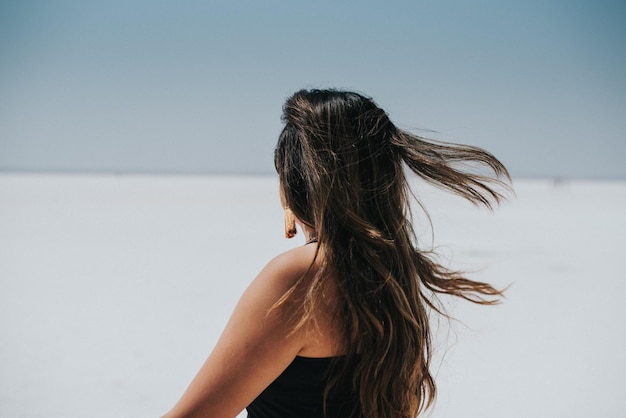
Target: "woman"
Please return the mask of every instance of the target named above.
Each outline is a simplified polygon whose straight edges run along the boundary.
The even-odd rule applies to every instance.
[[[436,143],[398,129],[372,100],[354,92],[330,90],[299,91],[285,102],[283,119],[285,124],[275,151],[275,162],[286,219],[286,234],[293,237],[298,223],[306,237],[306,244],[272,259],[244,293],[216,346],[179,402],[165,417],[234,417],[247,406],[249,418],[268,417],[351,417],[402,418],[415,417],[429,407],[435,398],[435,383],[429,371],[431,348],[429,312],[439,312],[435,298],[440,294],[455,295],[479,304],[494,304],[502,292],[485,283],[473,281],[438,264],[429,252],[418,249],[410,220],[410,190],[404,170],[406,166],[424,180],[489,208],[500,201],[510,179],[504,166],[488,152],[471,146]],[[490,176],[477,173],[476,166],[484,166],[494,173]],[[473,167],[474,171],[463,171],[461,167]]]

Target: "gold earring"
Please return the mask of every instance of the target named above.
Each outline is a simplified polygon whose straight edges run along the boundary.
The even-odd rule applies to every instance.
[[[284,213],[285,219],[285,234],[286,238],[293,238],[297,233],[297,231],[295,221],[295,216],[292,211],[289,207],[285,207]]]

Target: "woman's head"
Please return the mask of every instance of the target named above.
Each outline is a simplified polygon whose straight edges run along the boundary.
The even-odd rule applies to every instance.
[[[285,202],[302,222],[312,227],[322,228],[324,220],[343,218],[346,222],[353,212],[364,218],[389,194],[392,185],[402,174],[400,160],[391,143],[396,129],[385,112],[369,98],[357,93],[337,90],[302,90],[297,92],[286,101],[283,111],[284,128],[281,132],[275,152],[275,165],[278,173]]]
[[[362,409],[370,415],[385,418],[401,418],[414,417],[432,403],[435,395],[435,384],[429,370],[431,352],[429,310],[438,311],[434,298],[438,294],[455,295],[477,303],[489,304],[502,293],[488,284],[470,280],[436,262],[431,253],[419,249],[411,226],[409,204],[410,188],[404,172],[404,166],[430,183],[459,195],[474,203],[490,207],[502,198],[501,192],[492,186],[507,186],[499,177],[509,177],[505,167],[489,153],[476,147],[430,141],[397,128],[390,121],[386,113],[369,98],[353,92],[330,90],[302,90],[288,98],[283,109],[284,126],[275,151],[275,165],[279,176],[283,202],[304,225],[314,229],[323,255],[320,268],[312,278],[303,277],[280,301],[285,301],[298,287],[304,288],[306,296],[296,328],[313,318],[316,306],[325,306],[324,286],[330,276],[335,282],[339,299],[335,314],[343,330],[342,350],[358,363],[356,368],[339,370],[327,388],[331,389],[338,379],[347,378],[352,381]],[[491,175],[481,174],[477,169],[485,167],[493,171]]]

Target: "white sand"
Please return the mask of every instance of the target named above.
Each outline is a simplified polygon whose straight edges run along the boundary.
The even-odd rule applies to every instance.
[[[244,287],[273,255],[302,242],[282,239],[282,211],[278,203],[276,179],[260,177],[72,176],[18,175],[3,174],[0,183],[0,417],[156,417],[173,405],[209,352]],[[482,271],[473,276],[502,286],[512,283],[505,304],[487,309],[450,301],[450,309],[464,324],[453,323],[447,342],[440,343],[436,366],[440,393],[431,417],[549,417],[622,417],[626,408],[624,393],[626,330],[624,255],[626,248],[626,183],[571,182],[557,185],[547,181],[518,181],[516,187],[518,197],[492,214],[472,208],[461,200],[427,189],[421,193],[434,221],[436,243],[455,266]]]

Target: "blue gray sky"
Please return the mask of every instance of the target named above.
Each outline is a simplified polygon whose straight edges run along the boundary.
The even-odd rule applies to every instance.
[[[30,1],[0,1],[0,171],[199,173],[273,173],[272,153],[280,125],[281,106],[285,98],[297,89],[332,87],[353,89],[373,97],[397,125],[436,138],[482,146],[497,155],[516,177],[548,177],[610,179],[626,179],[626,5],[623,1],[509,0],[306,1],[182,1],[113,0],[105,1],[34,0]]]

